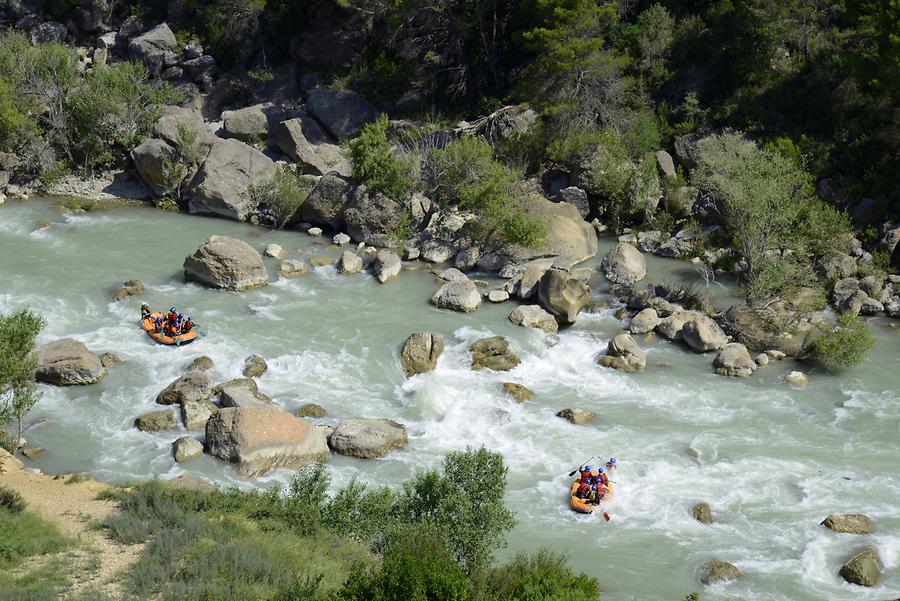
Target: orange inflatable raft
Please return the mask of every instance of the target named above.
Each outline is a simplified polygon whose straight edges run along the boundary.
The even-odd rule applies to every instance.
[[[580,478],[572,483],[570,494],[570,505],[573,510],[580,513],[591,513],[600,507],[600,504],[592,504],[586,499],[578,497],[577,493],[580,483]],[[613,486],[611,482],[601,502],[609,501],[613,491]]]
[[[171,345],[180,346],[194,341],[197,337],[197,331],[193,330],[187,333],[172,337],[165,334],[165,332],[156,332],[154,322],[159,317],[166,318],[162,313],[152,313],[149,318],[142,320],[141,325],[142,329],[156,342],[165,345]]]

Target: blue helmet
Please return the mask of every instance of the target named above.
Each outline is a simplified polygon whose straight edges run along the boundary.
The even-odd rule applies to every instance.
[[[586,464],[583,468],[583,470],[588,471],[592,470],[591,469],[591,466],[587,465]]]
[[[609,462],[611,464],[616,464],[616,458],[614,457],[610,457]]]
[[[175,308],[174,306],[170,308],[171,313],[172,312],[176,312],[176,306]]]
[[[596,485],[592,485],[592,490],[596,491],[597,490],[597,486]]]
[[[598,472],[602,474],[604,471],[602,467],[600,467],[599,469],[598,467]]]
[[[182,319],[184,317],[183,314],[184,313],[179,313],[178,316],[179,319]]]
[[[187,319],[187,321],[192,321],[192,317],[189,316]]]

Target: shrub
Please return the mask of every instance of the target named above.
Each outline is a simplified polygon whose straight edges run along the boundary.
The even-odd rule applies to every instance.
[[[567,565],[565,556],[542,550],[535,555],[519,554],[509,563],[491,568],[479,580],[479,598],[485,601],[497,599],[512,601],[595,601],[599,598],[599,584],[595,578],[582,574],[575,575]]]
[[[353,178],[365,183],[370,189],[383,193],[394,200],[403,200],[411,193],[413,186],[412,167],[410,163],[395,155],[387,136],[388,119],[383,114],[375,122],[367,124],[356,138],[350,141],[350,156],[353,168]]]
[[[875,335],[862,318],[851,313],[846,313],[837,317],[837,323],[833,326],[826,326],[814,336],[809,349],[809,355],[831,372],[857,365],[863,361],[867,352],[875,345]]]
[[[0,486],[0,508],[4,508],[9,512],[14,514],[21,513],[27,507],[23,497],[16,491],[10,488],[4,486]]]
[[[305,202],[312,188],[312,182],[290,168],[279,168],[269,180],[263,183],[252,187],[250,191],[251,197],[263,213],[267,212],[272,215],[275,225],[282,227],[291,222],[300,206]]]
[[[23,422],[25,416],[41,396],[34,384],[33,373],[36,366],[36,360],[32,353],[37,335],[45,323],[42,317],[26,309],[8,316],[0,315],[0,441],[7,439],[5,430],[11,424],[14,429],[10,434],[15,441],[20,438],[25,428]]]
[[[24,559],[32,556],[52,553],[61,550],[71,542],[63,536],[54,525],[44,520],[37,515],[27,511],[23,511],[15,513],[4,507],[0,507],[0,570],[4,571],[8,568],[16,565]]]
[[[38,135],[38,127],[36,121],[29,115],[26,103],[16,92],[15,86],[5,77],[0,77],[0,150],[8,152],[16,152],[29,137]]]

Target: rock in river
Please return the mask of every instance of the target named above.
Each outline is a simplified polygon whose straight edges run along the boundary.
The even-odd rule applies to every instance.
[[[40,382],[61,386],[93,384],[101,380],[108,373],[98,356],[89,351],[82,342],[68,338],[53,341],[40,347],[36,350],[37,358],[37,367],[35,373],[35,379]]]
[[[557,321],[561,324],[573,324],[582,308],[590,301],[590,287],[582,281],[574,277],[568,272],[561,269],[551,268],[544,273],[538,284],[538,301],[541,306],[556,317]]]
[[[182,437],[173,442],[173,455],[176,462],[184,462],[201,456],[203,452],[203,446],[201,442],[192,437]]]
[[[134,423],[135,427],[139,430],[149,432],[153,432],[165,430],[177,429],[178,426],[173,413],[170,409],[166,409],[149,413],[141,416],[136,419]]]
[[[655,309],[649,307],[642,310],[632,318],[629,327],[629,331],[633,334],[645,334],[654,330],[661,321]]]
[[[620,242],[607,253],[601,264],[601,269],[608,280],[613,283],[620,284],[632,284],[646,277],[646,260],[642,253],[629,243]]]
[[[705,524],[713,523],[713,519],[711,509],[708,503],[704,502],[698,502],[692,508],[692,516],[698,521]]]
[[[253,247],[241,240],[225,236],[213,235],[208,239],[191,255],[184,260],[185,281],[194,281],[209,287],[240,291],[268,285],[268,275],[261,256]]]
[[[346,274],[358,273],[362,270],[363,264],[362,259],[352,251],[346,250],[348,251],[344,251],[336,263],[336,268],[339,273]]]
[[[882,563],[876,550],[872,548],[867,548],[858,552],[841,568],[839,573],[842,578],[849,583],[867,587],[872,587],[876,585],[880,579],[882,568]]]
[[[431,303],[439,308],[452,310],[462,312],[474,312],[480,305],[482,301],[481,295],[472,281],[467,279],[462,281],[452,281],[445,284],[438,289],[431,298]]]
[[[699,314],[696,318],[684,324],[682,331],[682,337],[687,345],[699,352],[706,352],[722,349],[728,342],[728,338],[719,326],[710,318]]]
[[[401,259],[397,254],[389,250],[380,250],[371,264],[373,273],[380,283],[384,283],[398,276],[402,267]]]
[[[210,377],[204,371],[194,370],[186,373],[168,385],[157,397],[156,402],[160,404],[175,404],[208,400],[212,394]]]
[[[275,467],[289,467],[301,465],[328,455],[328,448],[324,432],[310,424],[276,407],[221,408],[206,424],[206,443],[208,452],[212,455],[237,464],[238,470],[247,477],[259,477]]]
[[[505,382],[501,384],[504,392],[520,404],[534,397],[534,392],[525,386],[524,385],[512,382]]]
[[[403,346],[401,353],[401,361],[406,375],[410,376],[434,370],[438,359],[444,349],[444,336],[425,332],[415,332],[408,337]]]
[[[332,450],[343,455],[362,458],[373,458],[380,457],[394,449],[405,447],[408,443],[406,426],[392,420],[384,419],[359,418],[347,420],[338,425],[328,439]]]
[[[702,584],[707,585],[713,584],[719,582],[735,580],[741,576],[741,572],[737,567],[730,563],[722,560],[714,559],[701,566],[697,574],[698,579]]]
[[[509,321],[516,325],[527,327],[537,328],[553,334],[557,333],[558,329],[558,324],[554,316],[546,311],[538,305],[522,305],[515,308],[508,316]]]
[[[188,430],[204,430],[206,422],[214,413],[218,411],[218,407],[211,400],[198,400],[194,401],[186,401],[181,404],[181,414],[184,427]]]
[[[243,375],[248,378],[254,378],[259,377],[268,371],[268,365],[264,358],[259,355],[252,355],[245,360],[244,366],[242,372]]]
[[[835,532],[855,534],[871,534],[874,530],[874,526],[872,520],[868,516],[860,514],[845,514],[841,515],[833,514],[826,517],[821,524]]]
[[[597,415],[593,412],[583,410],[579,408],[567,408],[556,413],[556,416],[565,419],[573,424],[578,425],[586,423],[593,419]]]
[[[509,343],[504,337],[495,336],[476,341],[470,347],[472,358],[471,368],[475,370],[482,369],[489,369],[497,371],[508,371],[520,364],[521,360],[518,356],[510,347]]]
[[[634,372],[643,371],[646,366],[646,357],[644,353],[631,336],[626,333],[620,333],[609,341],[606,355],[600,357],[599,361],[601,365],[628,372]]]
[[[737,343],[728,343],[720,352],[714,361],[715,373],[722,375],[736,377],[749,377],[756,368],[756,364],[750,356],[748,350],[743,344]]]

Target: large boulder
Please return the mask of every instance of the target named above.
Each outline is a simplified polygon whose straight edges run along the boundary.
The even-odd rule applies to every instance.
[[[274,128],[274,140],[278,147],[295,162],[299,165],[304,173],[315,175],[324,175],[329,172],[335,171],[344,176],[349,176],[352,170],[351,166],[339,146],[329,143],[327,135],[321,128],[315,120],[310,117],[303,117],[286,120],[280,123]]]
[[[820,266],[820,271],[826,280],[833,281],[853,276],[857,273],[858,267],[854,258],[849,255],[841,253],[827,257],[822,262]]]
[[[155,432],[159,431],[177,429],[178,425],[170,408],[149,413],[141,416],[135,419],[134,425],[138,430],[148,432]]]
[[[342,253],[336,264],[337,271],[342,274],[346,274],[359,273],[363,267],[363,261],[358,255],[348,249]]]
[[[402,267],[402,263],[400,258],[395,252],[387,250],[380,250],[373,261],[371,266],[373,274],[380,283],[384,283],[398,276]]]
[[[511,256],[517,262],[524,262],[535,258],[558,257],[568,263],[574,264],[590,259],[596,255],[598,246],[596,230],[585,221],[577,208],[567,203],[555,203],[538,194],[528,194],[517,199],[516,204],[527,215],[543,223],[547,234],[541,245],[535,248],[510,247],[504,253]]]
[[[107,373],[107,369],[103,366],[99,357],[88,350],[84,343],[70,338],[65,338],[48,343],[38,348],[36,352],[37,365],[34,378],[39,382],[61,386],[93,384],[101,380]]]
[[[349,179],[334,173],[330,173],[321,177],[309,195],[306,201],[300,207],[299,216],[302,221],[331,228],[337,230],[343,226],[343,217],[344,211],[353,195],[354,186]]]
[[[207,401],[212,395],[212,391],[210,378],[205,371],[193,370],[186,373],[172,382],[157,395],[156,402],[160,404],[181,404],[192,402]]]
[[[660,319],[655,309],[649,307],[642,310],[632,317],[629,326],[629,331],[633,334],[645,334],[653,331],[660,324]]]
[[[515,308],[508,316],[509,321],[516,325],[541,329],[546,332],[555,334],[558,330],[558,324],[554,316],[546,311],[538,305],[522,305]]]
[[[580,425],[588,422],[597,416],[595,412],[579,409],[581,408],[567,408],[559,411],[555,414],[556,416],[566,420],[575,425]]]
[[[194,281],[209,287],[238,291],[268,285],[268,275],[260,253],[245,242],[231,237],[214,235],[209,238],[191,255],[184,260],[185,281]]]
[[[840,515],[834,514],[826,517],[821,524],[835,532],[855,534],[871,534],[874,530],[874,525],[872,520],[868,516],[860,514],[846,514]]]
[[[856,553],[847,563],[843,565],[839,572],[840,576],[849,583],[867,587],[872,587],[876,585],[880,579],[882,570],[882,563],[876,550],[872,548],[866,548]]]
[[[646,277],[646,259],[640,251],[629,243],[620,242],[609,251],[601,262],[601,268],[609,281],[618,284],[632,284]]]
[[[726,376],[737,377],[749,377],[757,367],[745,346],[739,343],[730,343],[725,345],[719,353],[714,361],[715,373]]]
[[[431,298],[431,303],[439,308],[452,310],[466,313],[473,312],[481,305],[482,298],[475,284],[470,280],[465,280],[448,282],[442,286],[435,292]]]
[[[177,160],[176,151],[170,144],[163,140],[155,138],[149,138],[144,140],[132,150],[131,157],[136,169],[141,177],[156,195],[167,194],[176,182],[172,182],[173,172],[168,167]]]
[[[151,73],[158,76],[162,70],[166,59],[166,54],[172,52],[178,44],[176,38],[170,27],[165,22],[134,38],[129,41],[128,51],[129,57],[143,63]]]
[[[495,336],[475,341],[469,348],[472,359],[471,367],[473,370],[486,369],[497,371],[507,371],[516,367],[521,361],[520,357],[511,349],[507,339],[500,336]]]
[[[196,146],[195,152],[203,159],[214,142],[218,139],[206,124],[200,111],[191,108],[176,106],[167,106],[162,108],[162,114],[154,125],[154,136],[165,141],[174,148],[178,148],[190,141],[183,139],[187,136],[193,138],[193,142]]]
[[[741,574],[740,570],[735,566],[728,562],[720,560],[712,560],[701,566],[697,574],[698,579],[702,584],[707,585],[734,580],[740,578]]]
[[[436,368],[437,360],[445,348],[444,336],[427,332],[415,332],[409,336],[405,342],[401,351],[401,362],[407,376],[432,371]]]
[[[606,355],[601,356],[599,361],[601,365],[628,372],[634,372],[643,371],[646,366],[646,357],[644,353],[631,336],[625,333],[620,333],[611,339],[608,344]]]
[[[275,467],[293,467],[328,456],[328,448],[325,435],[320,429],[276,407],[223,408],[210,418],[206,425],[206,448],[211,455],[237,464],[238,470],[247,477],[259,477]]]
[[[661,320],[655,329],[657,333],[669,340],[676,340],[681,339],[684,326],[695,318],[697,314],[691,311],[677,310]]]
[[[407,431],[405,426],[392,420],[385,419],[359,418],[344,421],[337,426],[329,438],[330,447],[334,452],[344,455],[362,458],[375,458],[383,456],[391,450],[404,447],[408,444]]]
[[[545,272],[538,285],[538,301],[541,306],[555,317],[560,324],[566,325],[575,323],[578,314],[585,305],[590,301],[591,293],[588,285],[565,270],[553,268]]]
[[[375,121],[379,115],[379,111],[360,96],[348,90],[336,90],[323,87],[319,87],[311,91],[307,100],[306,108],[337,140],[343,140],[356,136],[367,123]]]
[[[692,320],[685,323],[682,329],[682,337],[686,344],[698,352],[707,352],[723,348],[729,341],[727,336],[718,325],[711,318],[701,315],[699,315]]]
[[[192,437],[181,437],[173,442],[173,456],[176,462],[184,462],[201,456],[203,452],[203,443]]]
[[[383,194],[369,190],[361,184],[355,191],[352,199],[344,211],[344,222],[346,231],[354,240],[364,242],[370,245],[383,247],[392,245],[395,233],[404,219],[404,209],[401,205]]]
[[[839,280],[835,283],[832,292],[832,301],[839,312],[858,314],[869,296],[860,288],[860,282],[854,278],[848,277]]]
[[[270,130],[274,130],[278,123],[284,120],[285,114],[285,109],[270,102],[268,102],[230,111],[223,111],[222,116],[224,137],[235,138],[248,143],[253,143],[266,140],[269,136]]]
[[[274,405],[271,397],[260,392],[256,389],[245,386],[236,385],[234,386],[227,386],[222,389],[218,395],[220,403],[222,407],[266,407]]]
[[[210,400],[200,400],[198,401],[186,401],[180,404],[181,412],[182,422],[186,430],[201,430],[205,429],[205,424],[212,415],[218,411],[218,406]]]
[[[251,192],[253,187],[268,183],[276,173],[277,167],[270,158],[252,146],[235,139],[220,139],[215,141],[190,185],[192,195],[189,204],[189,212],[196,214],[211,214],[238,220],[246,220],[255,208]]]

